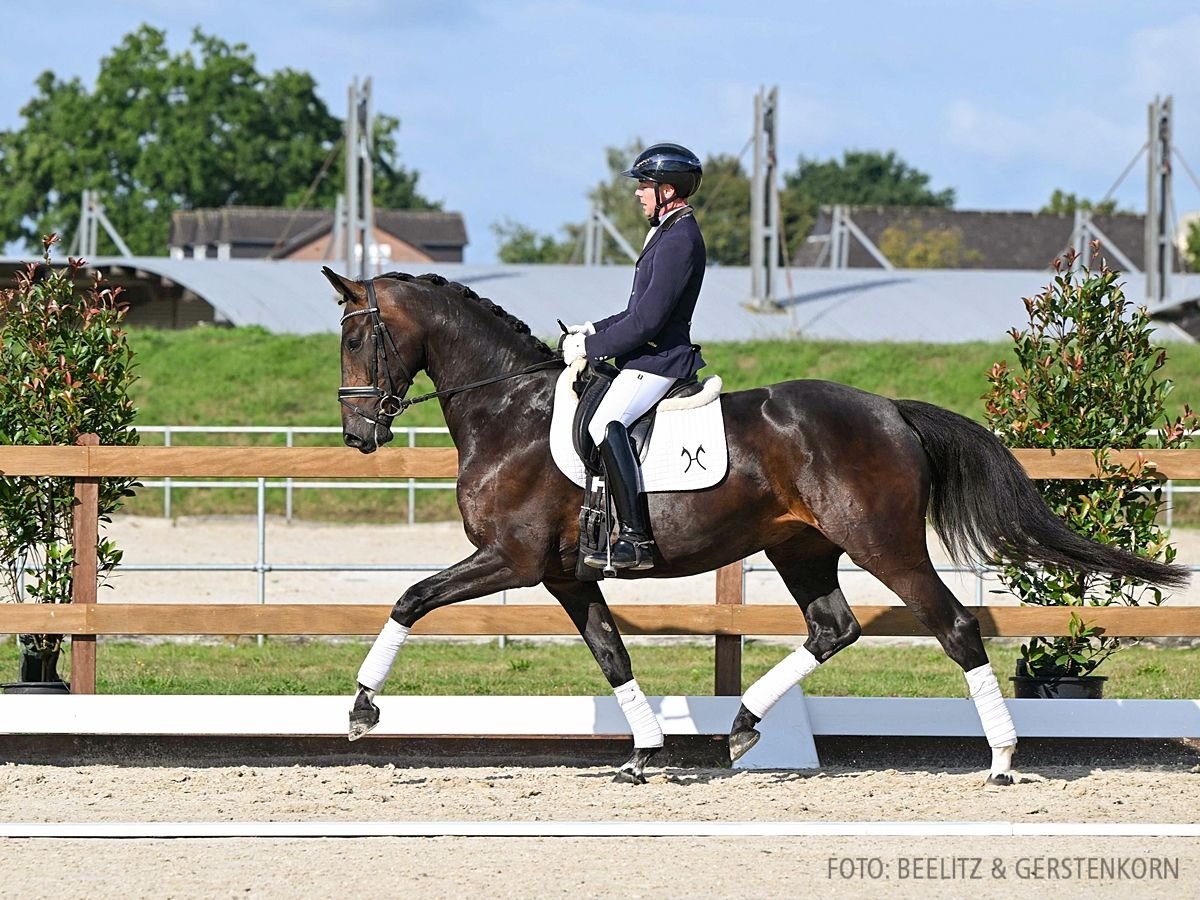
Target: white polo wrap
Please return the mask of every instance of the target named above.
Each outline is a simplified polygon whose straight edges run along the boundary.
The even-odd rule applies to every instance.
[[[993,748],[1006,747],[1015,745],[1017,741],[1015,728],[999,687],[997,679],[990,664],[985,664],[964,673],[970,694],[975,705],[989,744]]]
[[[379,691],[387,677],[399,651],[404,644],[410,632],[411,628],[398,624],[390,617],[372,646],[360,668],[357,678],[359,684],[372,691]]]
[[[632,731],[635,749],[645,749],[662,747],[664,742],[663,731],[636,679],[614,688],[614,693]]]
[[[819,662],[807,649],[802,647],[791,654],[766,673],[747,690],[742,699],[742,705],[761,720],[786,692],[818,667]]]

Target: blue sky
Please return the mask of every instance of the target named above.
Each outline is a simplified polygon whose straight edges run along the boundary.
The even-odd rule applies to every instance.
[[[780,160],[792,169],[798,157],[837,158],[845,149],[894,150],[907,162],[931,175],[935,189],[954,188],[962,209],[1037,209],[1057,187],[1097,200],[1108,191],[1145,141],[1147,105],[1156,93],[1174,95],[1176,146],[1200,176],[1200,6],[1180,0],[1064,2],[914,0],[907,2],[764,0],[755,3],[600,0],[512,0],[508,3],[362,0],[112,0],[102,3],[61,0],[51,8],[4,2],[5,48],[0,57],[0,128],[18,127],[36,75],[45,69],[93,83],[102,57],[143,21],[166,31],[175,50],[185,46],[193,26],[250,48],[263,72],[289,67],[312,72],[331,111],[344,116],[346,88],[354,76],[374,78],[376,109],[400,117],[402,163],[420,172],[423,193],[466,215],[471,263],[494,260],[492,223],[509,218],[547,232],[585,216],[587,189],[606,177],[604,148],[638,139],[679,141],[704,155],[740,152],[751,134],[753,96],[760,86],[778,85]],[[1139,164],[1115,195],[1126,208],[1144,209],[1145,169]],[[1185,171],[1176,169],[1176,207],[1181,212],[1200,208],[1200,191]]]

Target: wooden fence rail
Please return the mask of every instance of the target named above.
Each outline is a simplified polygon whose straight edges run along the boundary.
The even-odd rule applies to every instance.
[[[368,456],[342,448],[123,447],[99,446],[93,436],[85,436],[77,447],[0,446],[0,476],[67,476],[76,482],[74,595],[72,605],[0,604],[0,633],[60,633],[73,635],[72,690],[77,693],[95,693],[95,640],[98,635],[280,634],[285,635],[375,635],[391,608],[384,604],[96,604],[97,480],[102,477],[258,477],[445,478],[457,476],[457,456],[454,448],[386,448]],[[702,635],[715,637],[715,694],[741,694],[741,636],[803,635],[806,626],[798,609],[788,605],[744,606],[741,562],[717,570],[714,605],[616,604],[612,610],[623,631],[632,635]],[[420,622],[419,633],[454,635],[557,635],[577,633],[557,604],[506,606],[467,604],[438,610]],[[1200,636],[1200,608],[1112,608],[1088,608],[1086,619],[1114,636]],[[1070,608],[990,608],[974,609],[985,636],[1066,635]],[[1089,478],[1098,476],[1092,450],[1074,449],[1058,451],[1018,450],[1016,456],[1033,478]],[[1141,456],[1165,478],[1200,481],[1200,450],[1113,451],[1111,459],[1129,464]],[[907,636],[928,634],[903,606],[854,606],[865,635]]]

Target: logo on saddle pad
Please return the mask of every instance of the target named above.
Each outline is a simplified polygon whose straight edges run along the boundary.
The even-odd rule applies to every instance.
[[[693,395],[661,401],[656,409],[654,425],[647,444],[640,452],[643,490],[647,492],[673,492],[699,490],[714,486],[724,478],[728,468],[728,454],[720,395],[722,383],[719,377],[713,376],[704,380],[701,391]],[[572,427],[579,400],[572,387],[585,361],[581,360],[562,373],[556,385],[550,435],[552,455],[559,469],[579,487],[586,486],[587,470],[573,444]]]
[[[699,456],[705,452],[703,445],[700,445],[697,449],[694,454],[688,451],[685,445],[681,450],[681,456],[688,458],[687,466],[684,470],[684,475],[689,471],[694,463],[702,469],[707,469],[700,461]]]

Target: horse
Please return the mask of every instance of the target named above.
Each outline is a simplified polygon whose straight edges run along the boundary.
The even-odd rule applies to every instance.
[[[803,613],[808,639],[746,691],[729,732],[730,760],[735,761],[758,741],[758,723],[785,691],[860,637],[861,629],[839,585],[838,562],[843,553],[896,594],[962,670],[993,754],[988,784],[1011,785],[1016,733],[985,651],[978,622],[942,582],[930,559],[926,539],[926,516],[953,558],[961,562],[993,560],[998,552],[1018,562],[1052,564],[1175,587],[1187,582],[1186,570],[1084,539],[1054,515],[1009,450],[985,427],[953,412],[920,401],[890,399],[831,381],[795,380],[721,395],[729,452],[728,474],[714,487],[696,492],[646,495],[656,540],[653,568],[620,576],[666,578],[709,572],[763,550]],[[553,393],[564,363],[527,325],[470,289],[436,275],[390,273],[359,282],[325,269],[341,305],[341,407],[344,444],[368,454],[392,439],[392,421],[413,403],[438,398],[458,455],[457,502],[475,553],[405,590],[363,662],[350,715],[350,739],[366,734],[380,719],[374,700],[412,626],[438,607],[498,592],[541,584],[565,610],[617,696],[633,733],[634,752],[615,774],[618,780],[644,784],[646,764],[663,745],[662,731],[635,679],[626,648],[598,583],[575,577],[582,492],[552,461],[549,435]],[[435,393],[408,399],[414,375],[423,369],[434,383]]]

